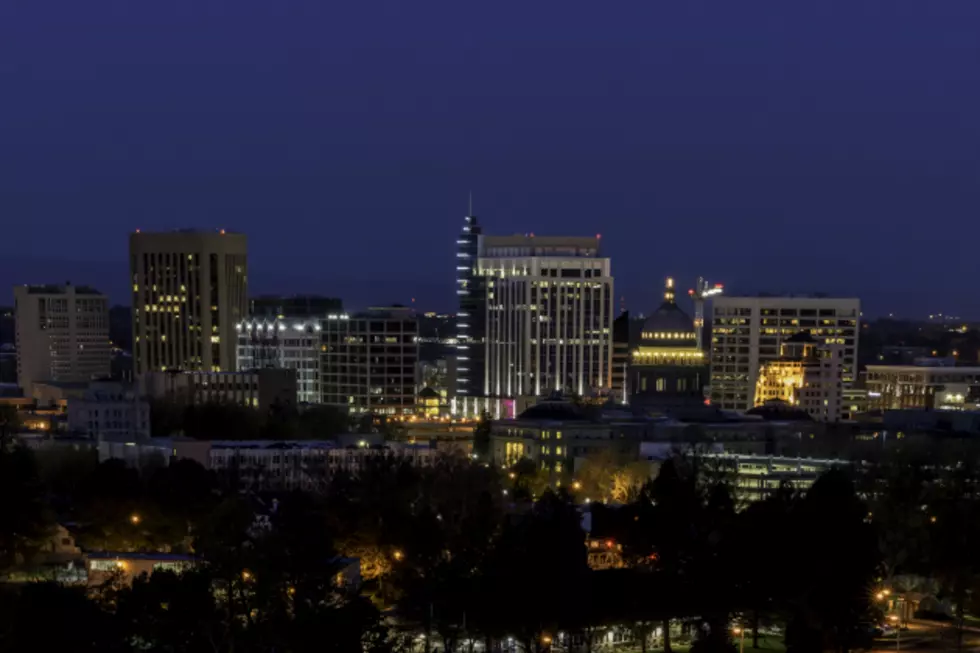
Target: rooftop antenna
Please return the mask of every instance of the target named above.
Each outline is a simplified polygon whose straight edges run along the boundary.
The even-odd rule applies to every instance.
[[[468,215],[471,216],[473,215],[473,202],[472,191],[470,191],[469,194],[469,211]]]

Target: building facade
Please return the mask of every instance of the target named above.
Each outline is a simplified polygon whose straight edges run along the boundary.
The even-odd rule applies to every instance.
[[[140,390],[144,396],[157,399],[163,399],[180,404],[224,403],[250,407],[266,412],[275,406],[284,408],[296,405],[297,397],[296,375],[292,369],[256,369],[242,372],[146,372],[140,378]]]
[[[843,345],[818,344],[808,332],[801,332],[783,341],[780,357],[761,366],[756,386],[754,405],[759,406],[770,402],[779,401],[803,410],[815,421],[826,422],[836,422],[846,418],[850,411],[845,408],[842,389]]]
[[[110,345],[108,333],[108,300],[104,295],[89,287],[67,284],[63,286],[18,286],[14,288],[17,349],[17,373],[18,383],[26,396],[31,396],[34,382],[81,382],[108,377],[110,372]]]
[[[133,368],[137,376],[150,371],[184,370],[189,371],[227,372],[236,370],[237,336],[235,327],[247,314],[247,241],[245,235],[220,232],[187,231],[131,234],[129,244],[133,315]]]
[[[475,270],[483,285],[484,343],[482,349],[482,379],[474,378],[469,355],[459,354],[457,375],[469,375],[469,387],[477,389],[476,395],[457,396],[456,412],[471,415],[487,409],[496,417],[508,416],[501,401],[523,396],[539,396],[557,391],[586,395],[611,392],[613,362],[612,323],[615,316],[613,306],[613,281],[609,259],[599,256],[599,238],[517,236],[481,236]]]
[[[251,298],[249,302],[249,317],[255,319],[263,318],[267,320],[290,318],[302,318],[320,319],[332,314],[338,314],[343,312],[342,301],[338,298],[310,295],[264,295]]]
[[[379,415],[410,415],[415,411],[418,361],[418,324],[413,311],[405,307],[373,308],[357,315],[332,315],[323,321],[320,364],[322,403],[343,408],[352,413],[373,413]]]
[[[456,291],[459,307],[456,324],[456,360],[454,382],[449,396],[463,398],[476,397],[482,394],[485,369],[486,296],[484,278],[477,274],[477,269],[482,231],[476,216],[468,215],[456,242]],[[465,364],[458,365],[460,358]]]
[[[266,368],[295,370],[297,390],[297,401],[302,404],[321,403],[320,368],[320,336],[322,327],[319,319],[283,319],[273,318],[268,320],[262,319],[245,320],[236,325],[238,336],[237,372]]]
[[[760,369],[766,363],[779,359],[781,342],[802,331],[808,331],[818,343],[839,345],[843,348],[841,380],[843,388],[849,388],[856,379],[857,369],[858,338],[860,323],[860,300],[855,298],[793,297],[744,297],[722,296],[714,299],[710,381],[712,402],[722,408],[743,411],[752,408]]]
[[[948,408],[957,403],[965,403],[972,394],[971,389],[980,386],[980,366],[964,367],[921,365],[867,365],[866,372],[867,401],[869,410],[923,409],[935,409]]]
[[[150,438],[150,411],[148,402],[140,396],[134,386],[116,382],[95,382],[89,385],[82,398],[69,398],[67,404],[67,421],[69,433],[83,435],[95,439],[115,438],[144,439]]]
[[[708,376],[708,366],[706,358],[699,345],[694,322],[676,303],[674,280],[667,277],[664,292],[664,301],[643,323],[638,345],[631,353],[629,378],[630,382],[630,403],[641,410],[667,410],[701,405],[704,400],[704,389]]]

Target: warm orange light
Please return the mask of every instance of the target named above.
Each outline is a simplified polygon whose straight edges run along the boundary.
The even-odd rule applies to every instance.
[[[611,540],[607,540],[606,543],[607,548],[612,549],[614,545],[614,544],[613,540],[609,539]]]
[[[398,550],[393,551],[393,556],[396,561],[401,561],[404,557],[403,551]]]
[[[130,517],[130,522],[134,525],[138,525],[141,521],[141,517],[137,514],[133,513]]]

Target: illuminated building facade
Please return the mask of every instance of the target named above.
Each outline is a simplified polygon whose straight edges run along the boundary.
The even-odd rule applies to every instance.
[[[418,324],[413,310],[403,307],[374,308],[356,315],[332,315],[322,322],[320,370],[321,375],[322,403],[343,408],[352,413],[373,413],[379,415],[412,415],[416,408],[416,380],[418,356]]]
[[[238,340],[237,371],[268,368],[294,370],[297,378],[297,399],[299,403],[313,404],[321,402],[320,371],[320,340],[321,324],[319,320],[283,319],[274,318],[270,320],[257,319],[245,320],[236,325]]]
[[[841,365],[842,388],[848,388],[855,382],[860,321],[860,300],[855,298],[795,297],[744,297],[722,296],[714,300],[713,310],[710,384],[712,403],[724,409],[747,410],[753,406],[759,372],[764,364],[779,359],[781,342],[802,331],[808,331],[818,344],[842,346]]]
[[[475,272],[481,284],[484,340],[480,363],[483,373],[477,397],[456,397],[456,412],[468,415],[487,409],[495,416],[514,416],[507,413],[508,400],[522,396],[540,396],[557,390],[582,395],[610,391],[612,375],[613,282],[609,259],[599,256],[599,238],[517,236],[481,236]],[[474,374],[468,355],[459,355],[457,374]]]
[[[968,409],[976,399],[975,389],[980,387],[980,367],[959,367],[940,365],[868,365],[866,369],[866,384],[869,410],[918,409]]]
[[[108,299],[91,287],[67,285],[19,286],[14,287],[17,367],[17,379],[26,396],[32,396],[33,384],[47,381],[56,382],[83,382],[108,376],[110,372],[110,345],[108,333]]]
[[[151,371],[181,370],[219,372],[236,370],[237,338],[236,325],[247,315],[247,239],[242,233],[188,231],[131,234],[129,244],[133,315],[133,363],[136,376]]]
[[[760,406],[772,402],[782,402],[805,411],[813,420],[823,422],[836,422],[845,418],[849,411],[845,410],[842,391],[843,346],[838,344],[818,344],[808,332],[799,332],[782,343],[780,358],[763,364],[758,375],[754,404]]]
[[[631,352],[630,377],[630,403],[643,409],[664,409],[703,404],[703,390],[708,374],[706,357],[699,347],[693,320],[676,304],[674,280],[668,277],[665,284],[664,301],[644,322],[638,346]]]

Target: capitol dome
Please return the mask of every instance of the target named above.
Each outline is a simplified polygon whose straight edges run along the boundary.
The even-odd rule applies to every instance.
[[[693,345],[696,340],[696,333],[693,321],[675,302],[673,278],[667,278],[665,288],[664,301],[643,323],[641,339],[654,345],[671,346]]]

